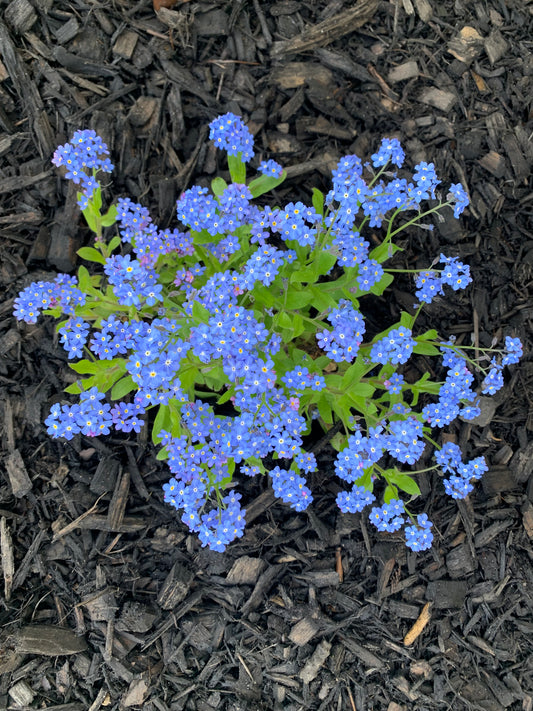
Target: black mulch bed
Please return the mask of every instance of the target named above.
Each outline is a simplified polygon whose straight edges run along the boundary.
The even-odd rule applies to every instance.
[[[0,389],[1,462],[0,503],[3,585],[0,613],[0,708],[78,711],[133,708],[148,711],[228,711],[504,709],[533,709],[533,519],[532,368],[528,353],[533,306],[532,77],[532,0],[370,0],[190,1],[154,12],[150,2],[0,0]],[[461,181],[468,186],[472,204],[458,223],[449,216],[433,233],[416,231],[404,239],[403,263],[426,267],[439,252],[459,256],[472,266],[474,285],[429,307],[427,320],[444,334],[489,345],[493,338],[520,335],[527,349],[523,362],[506,373],[506,387],[495,400],[484,399],[481,419],[450,430],[470,454],[485,454],[491,470],[467,501],[458,504],[445,496],[438,475],[421,481],[425,505],[437,531],[432,551],[410,554],[394,535],[380,535],[358,515],[340,515],[334,503],[339,484],[331,475],[331,451],[321,449],[321,474],[313,476],[314,506],[300,515],[276,502],[263,481],[245,483],[249,524],[245,536],[221,555],[201,548],[162,499],[161,484],[169,477],[146,436],[96,440],[79,437],[64,445],[48,438],[41,421],[73,377],[48,318],[32,328],[16,323],[12,315],[13,297],[32,281],[76,269],[76,250],[90,239],[70,191],[49,163],[53,150],[79,128],[94,128],[110,146],[115,165],[113,192],[143,202],[162,227],[172,224],[176,197],[187,187],[213,178],[219,159],[207,138],[207,122],[226,110],[242,114],[255,134],[258,153],[287,165],[289,176],[277,199],[308,198],[313,185],[327,190],[330,170],[340,156],[355,152],[367,158],[385,134],[401,138],[410,162],[433,161],[444,184]],[[388,319],[410,300],[408,282],[382,309]],[[422,613],[430,622],[410,646],[403,639]]]

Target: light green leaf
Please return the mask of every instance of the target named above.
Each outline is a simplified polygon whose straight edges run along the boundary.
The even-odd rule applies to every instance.
[[[209,311],[201,304],[197,301],[194,301],[192,309],[192,314],[193,318],[196,322],[203,323],[208,323],[210,316]]]
[[[439,349],[433,345],[429,343],[417,343],[413,349],[413,353],[423,355],[439,355],[440,353]]]
[[[215,196],[220,197],[224,192],[228,186],[225,180],[221,177],[217,177],[212,180],[211,185],[212,191]]]
[[[121,243],[122,241],[120,236],[119,235],[115,235],[110,241],[107,246],[108,250],[111,252],[115,250]]]
[[[137,389],[137,385],[129,374],[119,380],[113,387],[111,391],[111,399],[116,400],[121,400],[124,396]]]
[[[101,223],[103,227],[108,227],[112,225],[116,222],[118,213],[117,207],[114,204],[109,207],[108,212],[103,215],[101,219]]]
[[[420,495],[421,493],[418,483],[409,475],[400,473],[397,473],[390,477],[389,478],[389,483],[393,484],[406,493],[411,495],[416,496]]]
[[[76,252],[79,256],[87,261],[94,262],[104,265],[106,264],[106,260],[100,252],[96,249],[92,247],[82,247]]]
[[[254,199],[270,191],[283,183],[286,177],[286,173],[285,170],[280,178],[276,178],[272,176],[262,175],[250,182],[248,187]]]
[[[382,244],[373,249],[369,254],[369,258],[374,260],[381,264],[392,257],[398,250],[402,251],[400,247],[393,243],[382,243]]]
[[[227,155],[227,157],[229,170],[233,183],[240,184],[245,184],[246,180],[246,164],[242,160],[242,155],[240,152],[238,156]]]
[[[171,430],[171,415],[169,406],[161,404],[159,408],[152,427],[152,443],[157,444],[163,439],[159,435],[162,430],[169,431]]]
[[[324,215],[324,195],[318,188],[313,188],[312,195],[312,203],[313,207],[318,214],[322,216]]]

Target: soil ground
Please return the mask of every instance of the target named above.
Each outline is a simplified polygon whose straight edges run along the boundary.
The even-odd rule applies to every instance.
[[[0,601],[0,708],[78,711],[133,708],[148,711],[336,711],[531,710],[533,706],[533,484],[531,322],[533,316],[532,55],[533,4],[528,0],[380,0],[179,2],[156,13],[149,1],[0,0],[0,405],[1,444],[0,513],[4,594]],[[331,170],[340,156],[354,152],[367,159],[384,135],[400,137],[410,164],[432,160],[444,185],[457,181],[467,185],[472,203],[459,222],[449,216],[431,232],[416,231],[405,239],[404,263],[423,268],[442,251],[468,262],[475,280],[469,289],[430,306],[426,319],[444,335],[485,345],[506,335],[521,336],[526,350],[522,363],[507,371],[505,388],[495,400],[483,399],[482,417],[448,430],[471,456],[485,454],[491,470],[464,503],[446,498],[439,475],[421,480],[426,509],[435,525],[435,547],[421,554],[410,553],[394,535],[379,534],[359,515],[341,515],[334,504],[339,485],[331,475],[331,451],[321,450],[321,473],[310,479],[316,501],[307,513],[296,514],[274,500],[264,481],[248,485],[247,533],[223,554],[203,550],[162,499],[161,485],[169,476],[144,434],[125,439],[79,437],[67,444],[50,440],[41,422],[73,377],[48,318],[29,328],[12,318],[13,298],[28,283],[77,269],[76,250],[89,240],[72,193],[49,162],[54,149],[80,128],[94,128],[109,145],[115,165],[112,191],[145,204],[161,227],[173,224],[175,200],[185,188],[215,176],[218,158],[207,138],[208,121],[228,110],[243,115],[255,135],[258,153],[286,165],[290,176],[276,197],[309,201],[312,186],[328,189]],[[408,282],[382,308],[393,317],[407,300]],[[411,645],[403,639],[422,614],[429,621]]]

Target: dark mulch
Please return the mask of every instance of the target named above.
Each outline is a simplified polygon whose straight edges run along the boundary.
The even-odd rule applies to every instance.
[[[486,455],[492,469],[468,501],[457,504],[444,496],[438,476],[421,482],[437,535],[433,550],[411,555],[394,536],[379,535],[359,516],[340,516],[334,500],[338,485],[329,474],[332,454],[322,448],[321,473],[311,481],[316,499],[310,512],[297,515],[275,502],[262,482],[248,483],[248,532],[223,555],[203,550],[162,500],[161,484],[168,476],[144,435],[127,441],[76,439],[66,446],[48,439],[41,421],[72,376],[48,321],[29,328],[16,323],[11,314],[14,295],[31,281],[76,268],[76,251],[88,238],[71,192],[50,164],[51,153],[78,128],[94,128],[110,146],[116,166],[112,190],[148,205],[161,227],[172,223],[176,196],[197,181],[207,183],[217,170],[218,157],[207,140],[207,122],[227,110],[244,115],[255,134],[259,152],[288,166],[289,178],[277,198],[309,197],[311,186],[327,187],[331,167],[342,154],[370,155],[383,135],[396,135],[404,142],[410,163],[433,160],[444,183],[467,183],[473,203],[459,224],[449,218],[432,233],[418,231],[405,240],[404,263],[425,266],[442,250],[470,263],[476,282],[461,296],[444,299],[427,313],[444,334],[489,345],[492,338],[515,333],[530,347],[533,311],[532,146],[533,4],[528,0],[404,0],[351,2],[314,0],[184,2],[155,14],[149,1],[104,3],[93,0],[0,0],[0,283],[4,296],[0,306],[1,535],[4,591],[0,613],[0,707],[76,711],[135,708],[151,711],[364,710],[533,709],[533,446],[530,442],[533,371],[528,357],[508,374],[505,389],[495,401],[484,401],[482,421],[452,430],[469,452]],[[431,619],[412,645],[403,639],[422,612]],[[383,311],[393,315],[408,297],[399,289]]]

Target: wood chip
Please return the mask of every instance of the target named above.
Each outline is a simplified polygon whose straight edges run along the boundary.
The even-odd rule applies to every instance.
[[[271,80],[283,89],[297,88],[305,85],[312,80],[317,80],[323,83],[334,83],[334,78],[332,72],[328,69],[315,62],[289,62],[273,70],[271,74]]]
[[[468,545],[462,544],[452,549],[446,558],[446,566],[449,574],[452,579],[456,579],[464,577],[477,569],[477,563],[472,554]]]
[[[315,679],[318,674],[321,667],[330,655],[332,645],[324,639],[317,646],[311,657],[309,659],[302,670],[300,671],[299,676],[303,682],[309,684]]]
[[[426,594],[426,598],[433,602],[435,609],[459,609],[463,606],[467,591],[467,583],[464,581],[456,581],[442,580],[430,582],[427,587]]]
[[[522,521],[524,529],[529,538],[533,540],[533,505],[529,501],[524,504],[521,510],[522,516]]]
[[[447,51],[466,65],[470,65],[482,52],[484,39],[475,28],[468,26],[464,26],[461,30],[448,44]]]
[[[20,680],[11,687],[8,691],[9,696],[12,698],[15,707],[28,707],[34,701],[35,694],[26,681]]]
[[[130,488],[130,476],[129,471],[125,470],[117,479],[113,495],[109,507],[107,520],[110,530],[115,530],[119,528],[123,521]]]
[[[112,48],[114,54],[124,59],[129,60],[131,59],[138,41],[139,37],[136,32],[126,31],[119,35]]]
[[[255,558],[248,556],[243,556],[236,560],[226,577],[226,581],[231,584],[242,585],[255,585],[259,577],[265,566],[265,562],[259,558]]]
[[[505,158],[495,151],[491,151],[486,155],[478,160],[479,165],[496,177],[502,177],[505,173],[506,167]]]
[[[496,63],[507,53],[509,46],[507,42],[502,35],[500,31],[496,28],[484,42],[485,50],[492,66]]]
[[[187,595],[189,591],[193,576],[192,572],[176,561],[166,578],[157,597],[157,602],[160,607],[165,610],[170,610],[177,606]]]
[[[84,651],[88,648],[85,639],[81,637],[77,637],[72,630],[50,625],[29,625],[22,628],[15,633],[15,650],[20,653],[35,654],[46,656],[54,656],[76,654]]]
[[[433,15],[433,10],[431,5],[428,0],[414,0],[415,7],[418,14],[420,18],[423,22],[429,22]]]
[[[378,0],[361,0],[357,5],[307,29],[299,35],[287,40],[275,42],[272,47],[271,54],[273,58],[280,58],[288,54],[294,54],[308,51],[318,47],[323,47],[340,38],[356,30],[372,18],[378,7]]]
[[[420,74],[417,60],[410,60],[395,67],[388,75],[388,82],[394,83],[407,80],[418,76]]]
[[[14,574],[14,558],[12,541],[6,518],[2,517],[0,521],[0,545],[3,575],[4,579],[4,597],[7,602],[10,600]]]
[[[18,33],[22,34],[30,30],[33,25],[37,20],[37,14],[29,0],[12,0],[4,11],[4,17],[7,23]]]
[[[341,640],[342,644],[349,650],[366,666],[371,669],[382,669],[385,667],[385,663],[371,651],[359,644],[354,639],[342,637]]]
[[[306,617],[294,625],[289,634],[289,639],[298,646],[302,646],[308,643],[316,634],[319,628],[317,622],[312,618]]]
[[[14,497],[20,498],[28,494],[32,489],[32,483],[19,450],[15,449],[12,453],[8,455],[5,461],[5,466],[9,479]]]
[[[424,90],[419,97],[419,101],[434,107],[446,113],[450,111],[458,99],[455,94],[451,92],[432,87]]]
[[[131,682],[127,692],[122,699],[121,705],[125,707],[138,706],[142,706],[145,700],[149,690],[149,686],[145,677],[140,677],[142,678],[135,679]]]

